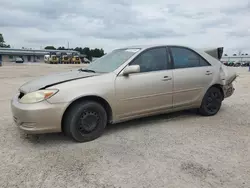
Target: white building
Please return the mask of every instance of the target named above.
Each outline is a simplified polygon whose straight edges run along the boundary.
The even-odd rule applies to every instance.
[[[236,56],[238,55],[234,56],[227,56],[223,55],[221,59],[221,61],[235,61],[233,62],[240,61],[250,61],[250,55],[244,55]]]
[[[44,55],[50,54],[52,52],[66,52],[71,53],[73,52],[78,53],[78,52],[71,50],[66,50],[68,51],[62,50],[36,50],[22,49],[4,48],[0,48],[0,61],[7,63],[10,62],[14,62],[16,57],[20,57],[23,58],[24,62],[44,62]]]

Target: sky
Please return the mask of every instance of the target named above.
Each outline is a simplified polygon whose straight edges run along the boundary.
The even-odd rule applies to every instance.
[[[53,45],[56,47],[63,46],[67,47],[68,41],[71,48],[78,47],[102,48],[107,52],[117,48],[141,44],[175,44],[186,45],[197,48],[206,48],[224,46],[226,53],[236,53],[239,51],[250,53],[250,0],[211,0],[207,1],[195,0],[89,0],[13,0],[1,0],[0,7],[0,33],[2,33],[6,42],[15,48],[19,48],[24,47],[38,49],[43,48],[48,45]]]

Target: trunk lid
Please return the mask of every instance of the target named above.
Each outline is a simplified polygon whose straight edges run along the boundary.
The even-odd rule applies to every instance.
[[[219,60],[222,58],[224,48],[222,47],[218,47],[216,48],[204,49],[202,50],[206,52],[206,53]]]

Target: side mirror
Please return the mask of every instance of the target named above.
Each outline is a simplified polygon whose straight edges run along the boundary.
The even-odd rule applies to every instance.
[[[140,71],[140,66],[138,65],[130,65],[132,66],[127,66],[123,71],[123,75],[126,76],[133,73],[139,73]]]

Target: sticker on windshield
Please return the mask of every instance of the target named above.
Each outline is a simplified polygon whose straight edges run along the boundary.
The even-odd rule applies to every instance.
[[[127,49],[124,51],[131,52],[135,53],[139,51],[141,49]]]

